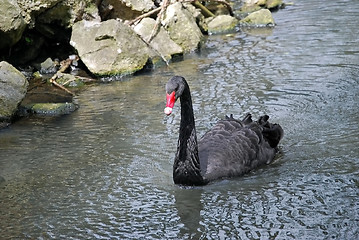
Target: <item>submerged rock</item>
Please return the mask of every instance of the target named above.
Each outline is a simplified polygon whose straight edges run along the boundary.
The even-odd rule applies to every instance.
[[[168,34],[163,28],[164,27],[160,27],[159,31],[151,41],[149,44],[152,48],[156,51],[167,61],[169,61],[172,57],[172,55],[176,55],[183,54],[183,49],[170,38]],[[141,36],[144,40],[148,41],[150,37],[155,26],[156,22],[154,19],[150,18],[145,18],[141,20],[141,22],[134,27],[134,31]]]
[[[176,2],[176,3],[169,5],[166,10],[164,19],[162,19],[162,24],[169,34],[170,38],[180,46],[183,48],[185,52],[195,51],[199,46],[203,39],[203,35],[200,29],[196,23],[194,16],[181,4],[183,3]]]
[[[34,114],[42,116],[58,116],[62,115],[69,114],[78,109],[77,105],[73,103],[66,102],[64,103],[38,103],[26,105],[21,106],[20,113],[17,115],[24,116],[31,114]]]
[[[234,30],[238,23],[238,20],[235,18],[231,16],[227,15],[220,15],[216,17],[208,23],[208,32],[211,34],[226,33],[226,32]]]
[[[111,19],[103,22],[89,21],[81,21],[74,24],[70,43],[77,51],[81,60],[92,73],[98,76],[104,76],[130,74],[142,69],[148,61],[150,55],[150,51],[146,44],[143,42],[131,28],[122,22]]]
[[[261,10],[254,12],[248,15],[248,16],[241,20],[240,21],[241,26],[252,27],[261,27],[274,26],[275,24],[274,20],[271,13],[268,9],[261,9]]]
[[[0,64],[0,122],[5,121],[10,121],[11,118],[16,111],[19,104],[25,96],[28,87],[28,83],[24,75],[7,62],[3,61]]]

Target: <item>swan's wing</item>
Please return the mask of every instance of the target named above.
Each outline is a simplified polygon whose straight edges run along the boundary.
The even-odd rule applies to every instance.
[[[233,116],[227,117],[226,120],[221,120],[199,140],[199,155],[202,174],[207,180],[211,180],[220,178],[238,176],[243,175],[259,165],[272,161],[276,151],[269,143],[263,134],[263,130],[272,131],[271,128],[264,127],[259,121],[253,122],[250,115],[247,115],[246,118],[241,121],[234,119]],[[267,125],[267,120],[262,119]]]

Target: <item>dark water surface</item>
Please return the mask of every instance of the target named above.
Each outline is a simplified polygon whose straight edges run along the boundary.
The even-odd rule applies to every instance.
[[[295,1],[293,5],[273,14],[277,25],[273,30],[253,31],[210,37],[201,53],[188,56],[182,61],[127,80],[92,86],[77,97],[81,109],[70,115],[48,119],[34,118],[24,119],[0,131],[0,176],[6,180],[0,183],[0,239],[249,239],[359,239],[359,52],[358,1]],[[248,111],[257,116],[266,113],[283,126],[286,135],[281,144],[282,153],[274,163],[240,178],[219,181],[204,187],[184,189],[174,185],[172,181],[172,162],[176,148],[179,120],[179,103],[175,107],[173,116],[165,117],[163,113],[165,102],[164,84],[174,74],[186,76],[192,90],[198,134],[202,135],[220,118],[229,113],[242,118]]]

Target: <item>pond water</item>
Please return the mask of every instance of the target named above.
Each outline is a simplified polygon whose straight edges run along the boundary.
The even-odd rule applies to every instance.
[[[0,175],[5,181],[0,181],[0,239],[245,239],[359,239],[359,233],[359,84],[359,29],[357,25],[359,6],[356,1],[323,1],[295,1],[293,5],[273,14],[277,25],[273,30],[242,31],[232,34],[209,37],[200,53],[187,55],[184,60],[125,80],[91,86],[76,97],[81,107],[73,114],[55,118],[25,118],[0,131]],[[165,102],[165,84],[172,75],[183,75],[191,86],[198,135],[203,135],[220,117],[232,113],[240,119],[249,111],[256,117],[267,112],[273,121],[281,124],[285,132],[280,154],[274,163],[254,171],[243,177],[215,182],[204,187],[182,188],[172,183],[172,165],[177,142],[180,115],[179,104],[175,106],[173,115],[166,117],[163,113]]]

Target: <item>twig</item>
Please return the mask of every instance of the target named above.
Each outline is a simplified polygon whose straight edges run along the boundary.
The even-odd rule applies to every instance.
[[[134,25],[132,24],[136,23],[146,17],[152,16],[151,15],[156,13],[160,11],[161,9],[161,7],[159,7],[157,8],[139,16],[133,20],[130,21],[126,24],[130,25]]]
[[[62,73],[66,71],[70,66],[73,60],[71,59],[67,59],[63,61],[62,60],[60,64],[62,65],[60,69],[59,68],[58,72]]]
[[[170,2],[169,0],[164,0],[162,4],[161,9],[157,16],[156,21],[156,23],[148,40],[148,43],[150,43],[158,32],[159,31],[160,23],[161,18],[163,14],[167,8]]]
[[[189,2],[193,4],[195,6],[199,8],[203,11],[204,15],[207,15],[207,13],[213,14],[208,9],[197,0],[180,0],[183,2]],[[211,1],[220,3],[225,5],[226,6],[228,11],[231,16],[234,16],[233,10],[230,4],[224,0],[204,0],[204,2],[209,2]],[[209,15],[205,17],[210,17]],[[199,5],[196,4],[201,4]],[[201,5],[202,5],[203,6],[199,6]]]
[[[67,81],[62,84],[64,86],[70,83],[71,82],[76,81],[76,79],[80,79],[84,82],[96,82],[96,80],[90,78],[79,76],[75,76],[75,79],[71,79]]]
[[[75,94],[62,85],[61,85],[55,81],[59,76],[59,74],[65,72],[71,65],[73,61],[74,60],[78,60],[78,57],[75,57],[75,59],[71,59],[71,58],[65,60],[61,62],[62,65],[60,69],[50,78],[49,82],[56,86],[57,87],[61,89],[74,96]]]
[[[57,83],[56,80],[58,76],[57,75],[56,73],[49,81],[51,82],[49,83],[51,83],[57,87],[61,89],[74,96],[75,94],[63,86]]]
[[[203,13],[205,17],[214,17],[215,15],[207,8],[198,1],[194,1],[192,4],[196,7],[200,9]]]

